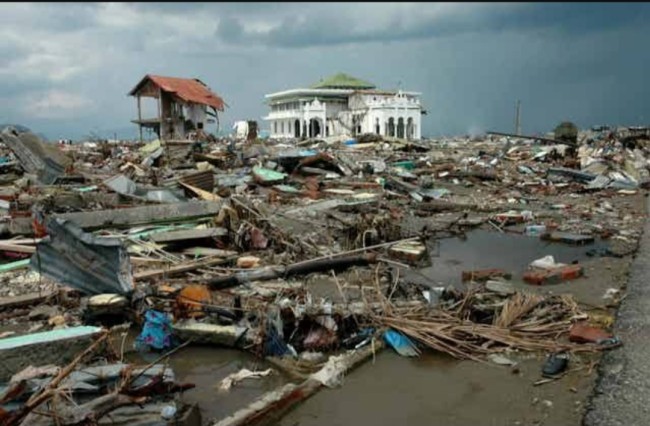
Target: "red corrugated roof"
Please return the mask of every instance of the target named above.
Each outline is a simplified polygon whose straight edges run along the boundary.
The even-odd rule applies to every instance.
[[[134,95],[142,86],[148,80],[150,80],[164,91],[172,93],[183,101],[196,103],[211,106],[219,111],[223,111],[225,103],[221,97],[214,93],[205,85],[197,79],[190,79],[152,75],[147,74],[129,94]]]

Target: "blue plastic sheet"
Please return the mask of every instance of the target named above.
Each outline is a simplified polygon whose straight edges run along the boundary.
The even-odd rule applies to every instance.
[[[148,310],[145,314],[145,323],[142,331],[138,337],[137,337],[135,345],[138,350],[146,349],[147,347],[159,350],[172,348],[174,344],[172,338],[172,327],[170,318],[165,313],[153,310]]]
[[[390,329],[384,333],[384,339],[386,343],[402,356],[413,357],[418,356],[419,352],[417,348],[411,340],[400,332]]]

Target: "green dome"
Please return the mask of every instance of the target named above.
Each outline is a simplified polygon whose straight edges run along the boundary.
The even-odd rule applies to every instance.
[[[371,83],[356,78],[343,73],[339,73],[329,77],[311,86],[314,89],[354,89],[358,90],[367,89],[375,89],[376,87]]]

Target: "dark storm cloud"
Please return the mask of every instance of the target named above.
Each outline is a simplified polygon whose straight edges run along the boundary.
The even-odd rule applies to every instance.
[[[388,24],[368,29],[358,29],[357,21],[364,19],[356,13],[346,14],[336,13],[336,5],[326,4],[315,6],[311,4],[301,8],[294,8],[274,28],[266,31],[245,31],[237,18],[229,17],[223,25],[228,29],[236,29],[236,38],[231,31],[218,32],[227,42],[258,43],[274,46],[294,48],[352,43],[400,41],[459,35],[467,33],[484,33],[519,30],[529,31],[542,29],[557,30],[562,34],[575,35],[630,25],[645,25],[650,17],[650,3],[609,3],[599,4],[581,3],[515,4],[511,5],[495,4],[483,4],[474,10],[452,14],[436,15],[417,20],[418,8],[427,9],[431,4],[422,3],[413,6],[411,12],[415,17],[406,21],[396,14]],[[319,10],[314,14],[313,7]]]
[[[136,129],[129,124],[136,114],[135,102],[125,94],[147,73],[199,78],[227,100],[229,107],[221,117],[221,127],[229,129],[234,120],[254,119],[267,128],[261,117],[268,113],[263,94],[307,85],[340,71],[371,81],[381,88],[402,88],[422,92],[422,100],[430,113],[422,118],[423,133],[433,135],[485,130],[512,130],[515,100],[521,99],[524,132],[550,131],[560,120],[571,119],[581,126],[601,124],[648,124],[647,101],[650,91],[646,76],[650,53],[645,45],[650,38],[650,5],[642,3],[488,3],[484,4],[424,3],[171,3],[3,4],[0,9],[0,115],[54,137],[77,137],[97,128],[112,137],[111,129]],[[35,115],[32,105],[43,105],[42,99],[66,107],[55,119],[44,106]]]

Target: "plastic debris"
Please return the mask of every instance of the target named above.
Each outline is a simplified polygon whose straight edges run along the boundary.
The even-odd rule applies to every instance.
[[[389,329],[384,334],[384,339],[388,345],[389,345],[398,353],[402,356],[409,357],[415,357],[419,356],[420,351],[410,339],[401,333],[397,331]]]

